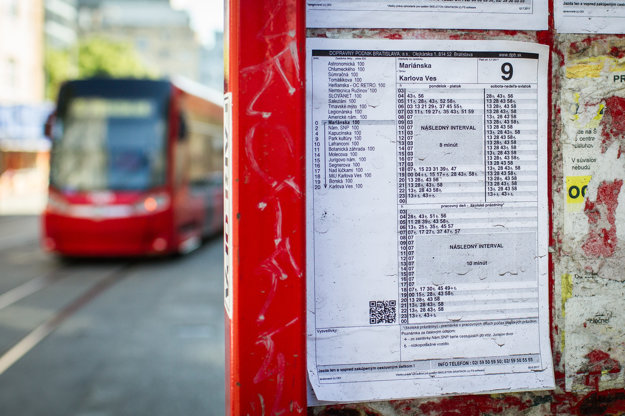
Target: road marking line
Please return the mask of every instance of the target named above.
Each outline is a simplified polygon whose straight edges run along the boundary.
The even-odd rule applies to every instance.
[[[54,331],[68,318],[120,280],[128,274],[123,272],[128,269],[130,265],[124,265],[119,268],[99,281],[86,292],[59,311],[58,313],[32,331],[0,357],[0,376]]]
[[[35,278],[0,295],[0,310],[1,310],[42,289],[59,279],[54,273],[48,275]]]

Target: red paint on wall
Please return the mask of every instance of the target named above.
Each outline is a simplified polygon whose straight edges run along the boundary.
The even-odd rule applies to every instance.
[[[585,374],[584,384],[596,390],[599,390],[599,381],[604,372],[611,374],[619,373],[621,371],[621,367],[620,363],[605,352],[600,350],[594,350],[585,356],[588,360],[587,364],[582,367],[578,372],[578,374]]]
[[[614,254],[618,240],[616,234],[615,215],[615,211],[618,205],[618,198],[623,182],[622,178],[611,182],[604,181],[599,186],[597,194],[597,198],[595,202],[590,201],[590,199],[586,199],[585,210],[589,224],[589,231],[587,239],[582,248],[587,256],[592,257],[609,257]],[[601,225],[599,220],[604,216],[604,221]],[[606,221],[610,227],[604,227]]]
[[[587,45],[584,41],[580,42],[572,42],[569,47],[569,50],[570,54],[576,54],[582,51],[588,47],[588,43]]]
[[[606,37],[605,35],[597,35],[593,36],[587,37],[582,40],[578,42],[572,42],[569,47],[569,52],[572,54],[577,54],[586,50],[592,46],[597,42],[605,41]],[[625,35],[621,34],[614,34],[609,37],[621,38],[625,36]]]
[[[324,408],[317,416],[384,416],[379,413],[370,409],[364,408],[360,406],[356,405],[332,405]]]
[[[552,50],[557,56],[558,58],[559,66],[562,67],[566,64],[564,53],[558,48],[554,47]],[[555,110],[558,112],[560,112],[560,108],[559,107]]]
[[[580,397],[572,393],[554,393],[552,399],[550,411],[551,411],[550,415],[576,415],[575,407],[578,403]]]
[[[572,414],[588,416],[598,416],[623,415],[625,412],[625,392],[621,389],[616,390],[608,390],[601,392],[593,392],[582,399],[575,407]]]
[[[396,40],[403,39],[403,35],[400,33],[388,33],[384,35],[384,38],[389,39]]]
[[[423,403],[418,407],[424,416],[480,416],[486,414],[501,414],[502,412],[523,411],[533,406],[534,402],[530,399],[523,399],[517,396],[505,396],[496,398],[491,396],[460,396],[440,399],[440,401]]]
[[[610,55],[618,59],[625,57],[625,51],[615,46],[613,47],[612,47],[610,51]]]
[[[606,106],[603,118],[604,128],[603,126],[601,150],[604,154],[616,139],[620,142],[619,153],[620,154],[625,143],[625,98],[614,96],[605,99],[605,104]]]

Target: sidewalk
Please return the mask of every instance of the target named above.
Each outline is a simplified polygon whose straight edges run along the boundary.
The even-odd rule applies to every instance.
[[[38,169],[9,170],[0,175],[0,215],[32,215],[41,213],[45,205],[47,197],[47,174]]]

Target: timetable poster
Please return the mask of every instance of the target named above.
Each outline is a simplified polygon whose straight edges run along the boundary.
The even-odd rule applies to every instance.
[[[554,387],[548,327],[547,81],[548,46],[528,43],[500,41],[423,41],[307,39],[307,330],[309,379],[318,400],[326,401],[370,401],[451,394],[549,389]]]

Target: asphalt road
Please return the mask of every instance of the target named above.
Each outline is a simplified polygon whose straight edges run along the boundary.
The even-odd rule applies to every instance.
[[[38,219],[34,217],[0,217],[0,415],[21,416],[165,416],[224,415],[224,344],[222,239],[218,238],[209,241],[196,252],[181,258],[154,260],[62,261],[40,250],[38,244]]]

